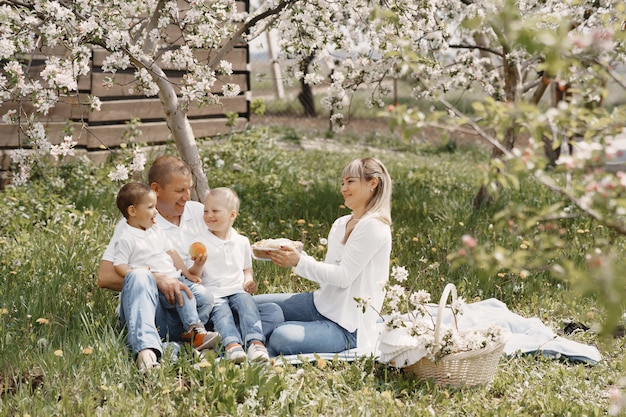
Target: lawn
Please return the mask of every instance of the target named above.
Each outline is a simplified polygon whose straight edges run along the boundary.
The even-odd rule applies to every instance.
[[[201,415],[332,416],[474,416],[583,416],[608,415],[610,389],[624,373],[623,360],[624,338],[601,338],[592,331],[571,333],[567,338],[599,347],[604,359],[595,367],[532,356],[502,358],[493,383],[486,386],[456,389],[440,387],[368,358],[350,363],[326,359],[294,366],[277,359],[269,365],[237,365],[215,360],[212,352],[202,362],[184,345],[177,356],[167,357],[158,371],[139,375],[125,345],[125,335],[117,329],[115,294],[95,286],[99,259],[119,218],[113,199],[119,186],[105,177],[115,160],[115,155],[106,166],[97,166],[83,158],[59,166],[42,166],[28,186],[3,190],[0,195],[0,389],[0,416],[119,416]],[[533,237],[499,227],[493,216],[518,203],[540,206],[554,201],[555,195],[530,182],[497,197],[492,205],[477,212],[471,206],[490,153],[482,146],[404,142],[393,135],[369,134],[327,137],[324,132],[302,131],[295,128],[256,127],[244,133],[228,135],[199,143],[210,186],[232,186],[242,198],[241,214],[234,226],[252,240],[282,236],[303,241],[307,252],[321,259],[326,248],[319,243],[336,217],[347,212],[339,193],[341,167],[354,157],[375,156],[386,164],[394,180],[392,265],[404,266],[410,271],[409,286],[426,289],[438,297],[447,282],[454,282],[464,299],[475,300],[497,297],[520,315],[538,318],[559,333],[569,321],[590,324],[601,322],[605,314],[599,301],[572,291],[568,282],[557,279],[540,267],[523,276],[507,270],[495,273],[466,264],[453,265],[447,257],[459,250],[464,233],[507,249]],[[560,226],[572,235],[571,244],[557,255],[582,264],[586,248],[607,244],[607,233],[582,216]],[[314,285],[266,262],[254,261],[255,275],[261,293],[312,290]],[[609,239],[618,250],[624,246],[621,238]]]

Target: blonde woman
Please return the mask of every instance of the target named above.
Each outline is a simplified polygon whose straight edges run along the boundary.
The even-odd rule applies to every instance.
[[[285,322],[278,324],[269,338],[268,348],[271,355],[335,352],[356,348],[365,353],[374,351],[377,334],[376,325],[377,313],[369,307],[364,311],[354,298],[368,300],[369,304],[377,310],[381,309],[384,297],[384,286],[388,279],[391,247],[391,204],[392,182],[385,166],[376,158],[363,158],[351,161],[343,170],[341,176],[341,190],[346,206],[352,210],[351,214],[336,219],[328,235],[328,250],[324,262],[318,261],[307,255],[287,246],[275,251],[268,251],[267,255],[277,266],[294,268],[295,274],[319,284],[320,288],[313,292],[290,294],[267,294],[254,296],[256,304],[275,303],[282,307]]]

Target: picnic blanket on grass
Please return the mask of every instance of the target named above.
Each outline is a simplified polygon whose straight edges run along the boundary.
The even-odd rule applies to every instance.
[[[496,299],[492,298],[483,301],[467,304],[462,315],[457,316],[459,329],[468,330],[484,328],[492,324],[498,325],[509,332],[510,336],[504,348],[504,354],[510,357],[521,354],[541,355],[547,357],[592,365],[597,363],[603,358],[596,347],[568,339],[558,335],[538,318],[526,318],[510,311],[504,303]],[[353,361],[362,357],[379,356],[378,349],[374,352],[360,350],[356,348],[337,353],[322,353],[284,356],[284,360],[289,363],[294,364],[320,359]],[[446,308],[442,323],[449,325],[452,323],[452,312]],[[429,311],[435,318],[437,314],[437,305],[432,305]],[[377,324],[380,333],[384,327],[384,323],[381,318]]]

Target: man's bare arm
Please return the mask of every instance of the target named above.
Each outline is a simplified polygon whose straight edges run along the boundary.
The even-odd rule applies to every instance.
[[[97,282],[98,287],[103,288],[109,289],[118,292],[122,290],[124,278],[117,274],[114,267],[113,262],[104,260],[102,260],[99,268]]]

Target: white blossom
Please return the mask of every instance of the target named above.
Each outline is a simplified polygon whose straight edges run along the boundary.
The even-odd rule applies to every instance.
[[[119,165],[116,165],[115,170],[111,172],[108,174],[108,178],[112,180],[117,182],[126,181],[129,177],[129,173],[128,169],[125,165],[121,164],[117,164]]]
[[[133,172],[141,172],[144,170],[147,159],[145,152],[141,150],[135,149],[133,152],[133,159],[129,166],[129,170]]]
[[[52,145],[50,151],[50,155],[52,155],[55,160],[58,160],[59,156],[64,157],[70,155],[75,155],[74,148],[78,142],[73,140],[72,136],[65,136],[62,143],[58,145]]]
[[[394,266],[393,265],[391,274],[394,279],[398,282],[403,282],[407,279],[409,274],[407,269],[403,266]]]
[[[223,74],[228,75],[232,75],[233,71],[232,63],[229,62],[225,60],[221,60],[218,67],[218,71]]]
[[[222,86],[222,91],[225,97],[234,97],[238,95],[241,91],[240,86],[237,84],[227,83]]]

